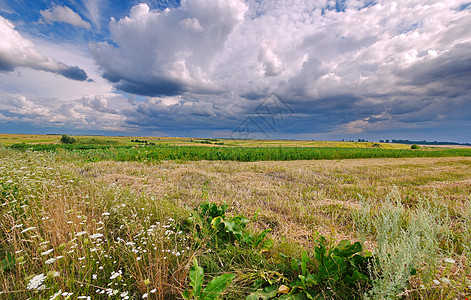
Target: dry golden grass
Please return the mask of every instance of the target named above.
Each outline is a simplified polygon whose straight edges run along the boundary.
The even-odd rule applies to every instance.
[[[345,238],[353,238],[352,223],[352,213],[357,207],[361,196],[379,204],[395,185],[399,191],[404,204],[412,206],[421,198],[438,199],[442,205],[448,206],[452,209],[469,200],[471,192],[471,158],[407,158],[405,159],[373,159],[324,161],[253,162],[249,163],[204,161],[179,163],[170,161],[153,164],[111,162],[101,162],[90,164],[78,171],[106,182],[128,187],[136,192],[154,195],[158,199],[170,199],[183,206],[195,207],[204,199],[218,203],[227,203],[233,213],[253,216],[257,211],[259,216],[255,226],[259,229],[271,228],[273,238],[284,236],[308,246],[313,242],[309,239],[316,231],[336,239]]]

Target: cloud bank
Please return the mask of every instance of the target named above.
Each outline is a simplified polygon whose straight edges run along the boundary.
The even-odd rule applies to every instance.
[[[51,24],[55,22],[71,24],[72,26],[82,27],[86,29],[91,29],[91,24],[83,20],[79,14],[75,12],[70,8],[66,6],[61,6],[55,5],[51,8],[46,10],[41,10],[40,13],[42,17],[41,20],[47,23]]]
[[[18,67],[25,67],[57,74],[73,80],[84,81],[88,79],[88,77],[85,71],[77,66],[69,66],[63,63],[57,61],[53,58],[45,56],[38,51],[37,50],[33,42],[23,37],[20,33],[16,31],[14,25],[6,19],[0,16],[0,32],[2,39],[0,42],[0,71],[4,71],[9,72],[13,71]]]
[[[264,97],[274,91],[288,102],[294,109],[314,131],[353,133],[390,128],[426,127],[435,122],[452,117],[458,110],[470,107],[471,50],[471,14],[464,1],[453,0],[444,2],[407,0],[401,1],[292,1],[278,0],[274,1],[236,0],[227,1],[185,0],[179,7],[165,10],[151,10],[145,3],[134,6],[127,17],[111,21],[109,26],[113,43],[90,44],[90,49],[96,61],[103,70],[103,76],[113,84],[117,90],[152,97],[192,95],[221,109],[215,116],[230,115],[222,112],[226,104],[236,100],[240,105],[242,117],[249,115]],[[133,113],[156,117],[157,113],[148,113],[161,108],[160,101],[148,100],[145,109],[138,109]],[[201,105],[201,100],[197,100],[194,105]],[[309,131],[307,126],[301,130]]]

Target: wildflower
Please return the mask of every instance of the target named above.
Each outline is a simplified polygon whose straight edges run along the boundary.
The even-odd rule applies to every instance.
[[[55,258],[51,258],[47,260],[46,259],[45,264],[51,264],[55,262],[57,260]]]
[[[40,289],[40,288],[42,284],[46,278],[46,276],[45,275],[41,273],[41,274],[34,276],[30,281],[27,286],[28,291],[29,290],[36,289]]]
[[[52,297],[48,300],[53,300],[57,298],[62,292],[62,290],[59,290],[58,292],[51,296]]]
[[[41,253],[41,255],[47,255],[51,253],[51,251],[52,253],[54,249],[53,248],[51,249]]]
[[[152,294],[158,291],[156,290],[158,289],[152,289],[154,290],[150,290],[151,295]]]
[[[108,216],[111,214],[107,212],[104,213],[102,213],[102,216]]]
[[[103,234],[99,233],[95,233],[97,234],[90,235],[91,240],[92,239],[95,239],[101,237],[103,237]]]
[[[445,284],[451,284],[451,281],[447,278],[442,278],[440,279],[442,283],[443,282]]]
[[[61,274],[57,271],[50,271],[47,273],[47,277],[50,278],[57,277]]]
[[[76,298],[78,299],[82,299],[91,300],[91,297],[89,296],[80,296]]]
[[[75,234],[77,236],[81,236],[87,233],[87,231],[82,231]]]
[[[36,227],[29,227],[27,228],[22,231],[21,232],[21,233],[25,233],[31,230],[36,229]]]
[[[93,274],[92,277],[92,279],[96,280],[97,279],[97,275],[95,274]]]
[[[146,293],[142,295],[142,299],[147,298],[148,297],[148,293]]]
[[[111,275],[110,279],[112,280],[120,276],[122,272],[120,269],[119,272],[114,272],[114,270],[111,274]]]
[[[440,281],[435,279],[434,278],[433,283],[436,285],[440,285]]]
[[[444,261],[448,263],[451,263],[452,264],[456,262],[454,259],[450,258],[445,258]]]
[[[16,225],[11,228],[12,229],[19,228],[23,226],[23,224],[18,224],[20,225]]]

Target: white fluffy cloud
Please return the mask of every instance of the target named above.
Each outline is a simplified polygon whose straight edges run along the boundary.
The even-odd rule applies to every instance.
[[[58,74],[70,79],[82,81],[87,80],[87,75],[84,70],[76,66],[70,66],[55,60],[54,58],[45,56],[37,50],[33,42],[23,37],[20,33],[16,31],[14,25],[6,19],[0,16],[0,34],[2,38],[0,42],[0,71],[12,71],[18,67],[26,67]]]
[[[278,0],[274,1],[236,0],[227,1],[185,0],[179,7],[162,11],[152,10],[145,4],[134,5],[128,17],[118,20],[112,20],[109,26],[115,46],[108,43],[91,44],[90,48],[95,60],[103,69],[103,74],[118,90],[149,96],[199,95],[214,108],[227,103],[229,98],[242,104],[241,99],[261,99],[274,91],[315,124],[324,124],[323,130],[360,132],[404,125],[415,120],[437,121],[444,102],[449,106],[460,106],[471,93],[468,83],[471,79],[471,36],[471,9],[462,9],[465,0],[451,0],[446,2],[409,0],[399,1],[384,0],[373,3],[369,1],[345,1],[337,5],[331,1]],[[259,102],[254,102],[240,113],[250,114]],[[161,106],[156,102],[148,101],[145,108]],[[180,105],[177,110],[190,113],[186,106]],[[150,110],[136,110],[144,116]],[[381,115],[388,115],[387,119],[377,119]],[[193,105],[201,106],[200,101]]]
[[[97,62],[104,70],[104,76],[119,89],[148,96],[180,94],[185,92],[206,93],[222,91],[243,94],[257,93],[264,94],[268,90],[278,89],[288,96],[301,96],[311,98],[330,96],[340,92],[364,91],[366,86],[369,93],[386,93],[398,88],[394,85],[401,81],[400,72],[419,63],[423,64],[435,60],[455,46],[470,41],[471,35],[465,28],[471,28],[471,20],[469,10],[460,11],[456,10],[463,1],[448,1],[444,3],[417,1],[382,1],[374,5],[364,7],[364,1],[345,1],[345,11],[335,11],[328,2],[294,1],[224,1],[188,0],[182,2],[180,7],[164,11],[153,11],[144,3],[131,8],[130,16],[110,23],[110,30],[117,47],[104,43],[90,46]]]
[[[74,26],[81,27],[88,29],[92,28],[89,22],[84,21],[78,13],[73,11],[72,9],[66,6],[62,6],[54,5],[52,8],[45,10],[40,11],[42,18],[41,20],[47,23],[61,22],[70,24]]]
[[[228,40],[243,20],[244,14],[247,8],[243,2],[236,0],[194,0],[192,1],[182,1],[181,6],[172,10],[158,11],[150,10],[147,4],[140,4],[133,7],[129,16],[118,21],[112,20],[109,26],[114,41],[118,48],[105,42],[90,46],[91,51],[99,65],[104,69],[104,77],[115,84],[117,88],[132,93],[147,95],[151,96],[180,94],[187,91],[199,93],[218,92],[213,80],[214,74],[218,72],[215,60],[219,54],[226,49]]]

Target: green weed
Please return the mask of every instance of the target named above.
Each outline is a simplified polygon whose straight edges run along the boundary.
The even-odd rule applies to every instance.
[[[186,300],[210,300],[219,299],[228,284],[230,284],[236,275],[227,273],[216,277],[211,280],[203,290],[204,272],[203,268],[199,266],[196,258],[193,259],[193,265],[190,270],[189,275],[191,289],[187,289],[182,293],[182,297]]]

